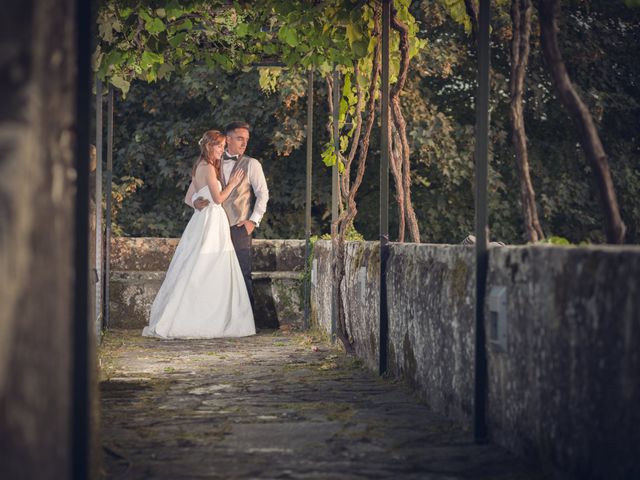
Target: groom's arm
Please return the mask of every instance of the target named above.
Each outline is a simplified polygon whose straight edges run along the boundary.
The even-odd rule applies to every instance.
[[[268,188],[262,167],[259,161],[254,159],[251,163],[248,172],[249,180],[256,199],[253,211],[249,219],[251,221],[252,221],[257,227],[266,211],[267,204],[269,199],[269,193]]]
[[[202,197],[197,197],[194,202],[193,196],[197,193],[194,183],[192,181],[185,196],[184,201],[187,205],[198,210],[201,210],[209,205],[209,200]]]

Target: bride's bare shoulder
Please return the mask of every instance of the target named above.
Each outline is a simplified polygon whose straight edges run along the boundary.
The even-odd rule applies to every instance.
[[[210,164],[206,162],[200,162],[196,167],[195,171],[195,175],[205,177],[216,174],[215,168]]]

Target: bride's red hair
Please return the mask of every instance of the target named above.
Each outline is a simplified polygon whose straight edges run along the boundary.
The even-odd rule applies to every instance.
[[[205,132],[198,143],[201,151],[200,155],[195,162],[192,169],[192,177],[195,176],[195,172],[198,164],[202,161],[208,163],[214,167],[218,179],[221,180],[221,158],[213,158],[212,151],[212,147],[215,145],[219,145],[224,143],[226,138],[224,134],[217,130],[210,130]]]

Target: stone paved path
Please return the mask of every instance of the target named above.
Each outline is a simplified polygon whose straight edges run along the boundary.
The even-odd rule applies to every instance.
[[[521,462],[495,446],[477,446],[470,442],[470,434],[432,412],[418,401],[404,385],[380,378],[362,368],[356,360],[344,356],[339,349],[309,334],[279,332],[262,332],[257,336],[241,339],[170,341],[142,338],[137,331],[112,331],[107,334],[100,351],[102,408],[103,464],[107,478],[148,479],[379,479],[542,479],[542,475],[527,469]]]

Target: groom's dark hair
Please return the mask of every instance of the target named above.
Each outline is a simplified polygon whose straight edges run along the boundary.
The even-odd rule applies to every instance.
[[[251,129],[250,125],[246,122],[242,121],[233,121],[225,126],[224,130],[224,134],[227,135],[234,130],[239,129],[245,129],[251,133]]]

